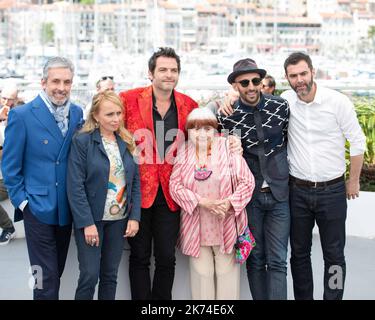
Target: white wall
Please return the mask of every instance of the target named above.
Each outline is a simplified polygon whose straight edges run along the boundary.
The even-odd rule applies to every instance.
[[[354,236],[372,239],[375,239],[375,192],[365,192],[361,191],[358,199],[348,201],[348,208],[346,224],[346,236]],[[316,225],[313,232],[318,234],[318,229]]]
[[[354,200],[348,200],[348,212],[346,225],[347,231],[347,235],[369,238],[375,239],[375,192],[360,192],[360,197]]]
[[[367,238],[375,239],[375,192],[360,192],[360,197],[354,200],[348,200],[348,211],[346,225],[346,232],[348,236],[355,236]],[[0,203],[7,211],[11,219],[13,220],[14,210],[9,200],[6,200]],[[15,224],[16,232],[16,238],[22,238],[25,236],[24,229],[22,221]],[[314,233],[319,232],[315,226]]]
[[[358,199],[348,201],[348,214],[346,222],[346,234],[349,236],[353,236],[372,239],[375,239],[375,192],[367,192],[361,191]],[[8,213],[10,218],[13,220],[14,210],[12,205],[8,199],[4,201],[0,202],[1,204]],[[23,226],[23,221],[15,223],[16,233],[16,238],[25,238],[25,232]],[[314,233],[317,233],[318,231],[317,227],[314,228]]]

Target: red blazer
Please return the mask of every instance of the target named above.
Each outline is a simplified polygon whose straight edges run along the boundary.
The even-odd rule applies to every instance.
[[[139,165],[141,185],[141,208],[148,208],[152,206],[156,197],[158,188],[160,183],[168,206],[172,211],[176,211],[180,208],[171,197],[169,189],[169,182],[173,167],[174,159],[177,154],[177,148],[180,143],[185,141],[187,134],[185,127],[187,115],[199,105],[193,99],[181,93],[174,91],[174,95],[177,108],[178,118],[178,128],[181,134],[176,137],[174,142],[165,157],[164,161],[161,163],[157,149],[153,122],[152,101],[152,86],[125,91],[119,94],[124,106],[124,116],[125,126],[135,137],[138,148],[143,149],[139,157],[140,165]]]

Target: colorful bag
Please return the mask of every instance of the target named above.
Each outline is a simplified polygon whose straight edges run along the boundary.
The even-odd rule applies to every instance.
[[[242,235],[239,235],[238,232],[237,220],[235,216],[235,224],[237,237],[236,242],[234,246],[235,250],[235,262],[241,264],[242,264],[246,261],[252,250],[256,244],[255,240],[247,225]],[[232,193],[234,192],[235,188],[235,182],[236,178],[233,170],[231,161],[229,161],[230,176]],[[229,152],[226,146],[226,152],[229,158]]]
[[[246,261],[252,250],[255,246],[256,245],[255,240],[251,232],[250,231],[248,226],[247,226],[243,234],[238,236],[235,245],[235,259],[236,263],[242,264]],[[236,224],[236,230],[237,228],[237,222]]]

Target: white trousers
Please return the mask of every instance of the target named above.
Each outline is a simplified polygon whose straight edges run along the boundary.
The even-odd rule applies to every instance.
[[[234,250],[231,254],[225,254],[221,253],[218,246],[200,246],[200,254],[198,258],[190,257],[191,288],[193,300],[238,300],[240,292],[240,265],[235,262]]]

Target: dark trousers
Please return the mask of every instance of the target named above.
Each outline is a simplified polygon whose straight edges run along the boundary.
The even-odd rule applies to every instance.
[[[34,216],[27,205],[24,210],[24,223],[26,239],[31,269],[35,279],[34,294],[34,300],[58,300],[59,296],[60,278],[64,269],[70,241],[71,233],[71,225],[66,226],[48,225],[41,222]]]
[[[0,228],[3,229],[11,229],[14,227],[12,222],[8,215],[8,214],[4,208],[0,205]],[[3,179],[0,179],[0,201],[3,201],[7,199],[8,197],[7,189],[5,187],[3,181]]]
[[[346,268],[344,253],[345,241],[345,224],[347,212],[347,207],[345,185],[343,181],[330,186],[314,188],[297,185],[293,182],[290,182],[291,233],[291,269],[293,278],[294,294],[296,300],[313,300],[313,276],[311,262],[312,230],[316,221],[319,228],[319,232],[324,261],[324,294],[323,299],[328,300],[340,300],[343,296]]]
[[[92,300],[95,292],[95,288],[99,278],[98,300],[114,300],[116,294],[118,270],[121,259],[124,246],[124,236],[127,219],[113,221],[99,221],[95,223],[99,234],[99,247],[88,245],[85,240],[84,229],[75,229],[75,236],[77,247],[80,273],[77,287],[75,295],[75,300]]]
[[[139,231],[135,237],[128,239],[131,248],[131,252],[129,260],[129,271],[132,300],[148,300],[152,299],[159,300],[172,300],[172,290],[175,272],[175,249],[179,228],[180,212],[172,212],[168,207],[163,195],[159,192],[158,196],[153,205],[148,209],[142,209],[140,227]],[[154,245],[155,269],[152,286],[149,267],[152,249],[152,240]]]

